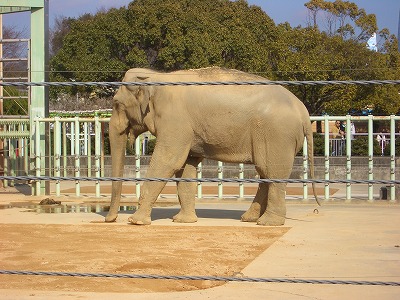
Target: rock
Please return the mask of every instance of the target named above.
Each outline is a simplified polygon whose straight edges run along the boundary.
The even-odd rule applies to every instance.
[[[61,203],[61,201],[55,201],[55,200],[50,198],[46,198],[46,199],[41,200],[39,204],[40,205],[60,205]]]

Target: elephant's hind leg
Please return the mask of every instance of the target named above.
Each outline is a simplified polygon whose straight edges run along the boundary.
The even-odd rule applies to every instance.
[[[195,195],[197,183],[195,182],[178,182],[177,185],[178,198],[181,206],[180,212],[173,217],[173,221],[183,223],[192,223],[197,222],[198,219],[195,210]],[[197,166],[202,159],[198,158],[188,158],[185,165],[183,170],[181,170],[176,173],[176,177],[187,178],[196,178],[196,170]]]
[[[268,188],[266,200],[266,207],[257,221],[257,225],[273,226],[277,226],[284,225],[286,217],[285,193],[286,183],[271,182],[273,183],[269,183]],[[283,161],[288,163],[274,164],[276,165],[269,164],[267,167],[263,168],[258,167],[257,170],[261,177],[265,178],[276,179],[282,179],[289,178],[291,172],[292,160],[295,158],[288,157],[283,156],[277,161]]]
[[[285,191],[286,183],[270,183],[268,194],[267,206],[265,211],[260,217],[257,221],[257,225],[272,226],[277,226],[284,225],[286,217],[285,195]]]
[[[241,220],[244,222],[256,222],[264,212],[267,204],[268,188],[269,183],[260,183],[257,192],[253,201],[248,210],[241,216]]]

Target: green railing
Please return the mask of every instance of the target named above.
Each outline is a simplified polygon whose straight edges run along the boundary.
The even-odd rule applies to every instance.
[[[29,139],[30,135],[29,128],[29,119],[25,118],[21,118],[19,119],[0,119],[0,135],[1,145],[0,149],[1,153],[0,158],[0,171],[1,173],[13,176],[21,176],[29,174]],[[14,185],[14,181],[3,180],[3,186],[5,187]]]
[[[4,175],[10,175],[27,174],[37,176],[45,174],[49,176],[60,177],[100,177],[109,176],[110,164],[108,156],[107,136],[109,117],[65,117],[37,118],[33,121],[35,129],[45,128],[46,132],[36,135],[34,141],[29,141],[29,120],[0,120],[0,125],[3,129],[0,133],[0,137],[5,143]],[[366,180],[380,179],[374,176],[374,161],[378,155],[373,151],[379,128],[385,128],[385,146],[391,149],[385,151],[388,157],[387,171],[388,179],[392,181],[396,180],[396,142],[396,130],[400,122],[400,116],[351,116],[314,116],[310,119],[315,123],[320,122],[324,143],[323,155],[324,161],[323,165],[324,169],[323,180],[331,180],[331,171],[338,166],[332,164],[335,154],[331,146],[338,142],[332,131],[333,123],[337,120],[356,125],[358,133],[354,136],[350,130],[346,130],[345,140],[340,154],[345,161],[345,173],[342,179],[350,180],[354,177],[352,173],[354,165],[352,153],[352,144],[362,135],[368,141],[365,145],[368,160]],[[130,163],[134,169],[129,175],[140,179],[148,164],[142,164],[145,135],[135,140],[135,155],[131,157]],[[303,155],[301,178],[309,179],[308,171],[309,167],[306,155]],[[237,168],[237,174],[233,177],[241,179],[245,178],[246,165],[240,164]],[[370,201],[374,200],[374,185],[369,183],[365,198]],[[218,162],[216,177],[223,180],[225,164]],[[65,181],[55,181],[53,193],[61,195],[61,185],[67,185]],[[330,200],[331,183],[324,183],[324,200]],[[19,157],[23,157],[24,163],[24,170],[17,170],[14,162]],[[75,195],[79,197],[82,193],[81,182],[77,180],[74,185]],[[224,182],[218,182],[218,198],[224,198]],[[346,186],[346,199],[352,199],[352,183],[348,182]],[[395,199],[395,184],[389,184],[388,198]],[[47,137],[47,152],[39,146],[43,134]],[[95,196],[100,198],[100,180],[94,183]],[[239,190],[237,197],[244,198],[244,184],[238,182]],[[198,183],[197,197],[203,198],[203,183]],[[309,199],[307,184],[303,182],[303,199]],[[203,178],[204,165],[198,165],[197,178]],[[140,183],[136,182],[134,196],[140,196]],[[35,190],[36,195],[40,194],[40,181],[35,181]],[[33,152],[28,154],[27,143],[34,143]],[[46,165],[46,170],[43,169],[42,165]],[[42,153],[49,153],[45,157]]]

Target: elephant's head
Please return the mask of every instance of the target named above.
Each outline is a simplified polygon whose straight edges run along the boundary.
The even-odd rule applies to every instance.
[[[151,114],[152,110],[150,106],[152,89],[151,87],[147,87],[133,85],[129,86],[121,86],[114,97],[112,114],[109,126],[109,133],[112,164],[112,177],[123,177],[123,171],[128,134],[132,142],[142,133],[148,130],[152,123],[152,119]],[[121,182],[113,181],[111,205],[109,213],[106,218],[106,221],[114,221],[117,215],[121,191]],[[135,75],[131,70],[126,73],[124,80],[126,82],[135,82],[149,80],[149,76]]]
[[[146,130],[146,117],[150,111],[150,107],[149,107],[152,89],[152,87],[130,85],[128,86],[121,86],[114,97],[113,110],[112,115],[117,117],[114,121],[118,121],[120,126],[130,125],[135,131],[139,130],[138,135],[139,134]],[[148,77],[135,77],[133,81],[131,76],[125,76],[124,81],[127,82],[135,82],[148,80]]]

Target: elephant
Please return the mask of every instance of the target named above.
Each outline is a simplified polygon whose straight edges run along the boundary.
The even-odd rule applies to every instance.
[[[112,162],[112,177],[123,177],[125,153],[128,137],[137,138],[140,134],[148,131],[157,138],[156,143],[147,172],[147,178],[169,178],[175,175],[178,178],[196,178],[196,167],[205,158],[232,163],[253,164],[260,177],[266,179],[286,179],[290,176],[295,156],[303,146],[305,137],[308,143],[307,149],[310,166],[310,177],[314,177],[313,150],[313,138],[309,114],[303,103],[287,89],[279,85],[191,85],[187,86],[153,85],[122,85],[114,96],[112,113],[109,125],[109,133]],[[249,81],[266,80],[262,77],[236,70],[217,67],[200,68],[163,73],[148,69],[135,68],[127,71],[124,77],[123,82],[176,82]],[[286,216],[285,193],[286,183],[275,182],[269,183],[261,182],[249,208],[241,217],[242,222],[255,222],[259,225],[274,226],[284,225]],[[142,186],[138,209],[127,219],[131,224],[144,225],[151,225],[151,212],[154,204],[166,183],[145,181]],[[191,223],[197,221],[195,206],[196,182],[178,182],[176,187],[181,210],[173,217],[173,222]],[[110,210],[105,218],[105,222],[113,222],[117,219],[121,193],[122,181],[113,181],[112,186]]]

